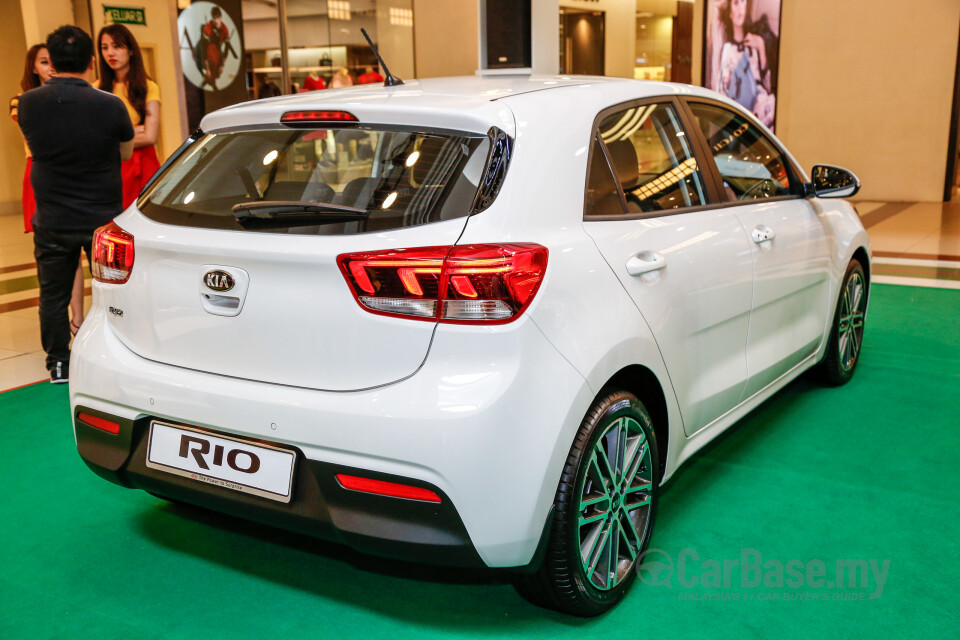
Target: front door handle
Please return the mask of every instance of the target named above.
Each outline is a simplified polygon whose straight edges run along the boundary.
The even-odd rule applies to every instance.
[[[626,269],[629,274],[635,276],[665,268],[666,262],[665,257],[658,253],[650,251],[642,251],[631,257],[626,263]]]
[[[751,234],[752,239],[755,243],[759,244],[773,240],[775,237],[775,232],[765,225],[760,225],[753,230]]]

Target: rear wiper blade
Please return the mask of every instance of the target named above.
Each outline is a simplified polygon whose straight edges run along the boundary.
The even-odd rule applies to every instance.
[[[269,228],[318,225],[365,220],[369,213],[366,209],[336,204],[301,201],[260,201],[236,204],[231,208],[236,221],[246,227]]]

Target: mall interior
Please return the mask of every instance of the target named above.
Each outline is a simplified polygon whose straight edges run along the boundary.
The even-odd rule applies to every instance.
[[[819,161],[852,169],[863,185],[854,202],[871,237],[878,278],[923,286],[960,287],[960,204],[960,166],[958,152],[957,46],[960,5],[950,0],[925,0],[916,11],[902,12],[898,3],[851,0],[842,3],[810,0],[783,3],[780,23],[778,100],[775,133],[806,170]],[[345,65],[355,79],[376,62],[359,32],[363,26],[372,34],[391,71],[402,79],[471,75],[479,70],[480,11],[476,2],[465,0],[287,0],[285,20],[280,21],[277,0],[242,0],[242,89],[228,102],[255,99],[261,86],[269,82],[299,92],[310,75],[330,78],[334,70]],[[533,1],[532,6],[532,66],[535,73],[590,74],[702,84],[705,1],[661,0]],[[21,234],[22,140],[16,125],[0,128],[0,337],[0,389],[17,386],[45,377],[36,318],[37,293],[30,235]],[[157,148],[161,162],[178,147],[200,120],[188,111],[182,60],[189,38],[178,32],[177,17],[191,3],[185,0],[145,0],[139,3],[144,24],[127,24],[143,50],[147,71],[161,87],[161,124]],[[27,48],[61,24],[77,24],[94,34],[112,19],[102,4],[80,0],[22,0],[7,3],[0,42],[5,60],[20,60]],[[8,64],[0,74],[13,95],[23,70],[19,64]],[[281,56],[280,42],[286,42],[287,56]]]
[[[960,0],[752,0],[764,4],[775,45],[775,112],[770,128],[806,172],[820,162],[854,171],[863,186],[852,200],[872,243],[872,282],[884,307],[872,311],[874,350],[862,376],[877,385],[864,395],[816,404],[799,396],[814,386],[801,379],[698,458],[667,489],[661,512],[661,547],[725,545],[748,530],[760,536],[781,554],[816,555],[816,539],[828,539],[835,557],[893,558],[887,593],[877,600],[808,602],[788,592],[772,602],[722,590],[633,592],[628,606],[588,623],[546,613],[519,600],[501,576],[382,561],[339,548],[315,551],[308,539],[288,538],[263,525],[237,533],[231,519],[142,497],[140,503],[88,478],[73,450],[48,456],[32,445],[73,447],[69,421],[19,422],[23,435],[1,447],[0,460],[20,459],[1,476],[8,492],[0,541],[0,638],[132,637],[139,638],[239,637],[320,634],[330,637],[642,637],[763,637],[778,636],[871,637],[890,632],[903,637],[944,637],[960,628],[960,609],[941,587],[954,581],[947,568],[956,551],[957,495],[955,404],[960,381]],[[92,35],[109,23],[125,23],[140,44],[148,74],[161,87],[160,128],[156,146],[160,162],[175,152],[207,111],[268,95],[298,93],[345,72],[351,85],[379,66],[359,30],[365,28],[395,76],[410,79],[501,74],[594,75],[709,86],[709,19],[716,0],[223,0],[232,46],[225,66],[236,78],[213,97],[190,83],[196,48],[182,16],[211,10],[211,3],[188,0],[3,0],[0,10],[1,85],[11,98],[19,92],[25,52],[62,24],[76,24]],[[32,235],[23,229],[24,140],[15,122],[0,127],[0,413],[16,417],[46,402],[65,412],[66,394],[51,395],[38,321],[39,293]],[[842,479],[829,465],[858,449],[857,480]],[[711,499],[747,510],[744,522],[703,504]],[[494,42],[521,57],[518,63],[490,54]],[[869,506],[847,509],[845,500],[859,491]],[[86,264],[85,305],[90,306],[91,275]],[[746,433],[769,422],[779,424],[762,435]],[[800,457],[821,472],[803,476]],[[80,500],[69,492],[74,482],[84,486]],[[29,487],[45,478],[43,492]]]

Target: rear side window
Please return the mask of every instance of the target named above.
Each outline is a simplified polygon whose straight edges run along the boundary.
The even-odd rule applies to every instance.
[[[699,205],[705,202],[705,188],[691,147],[674,109],[667,104],[648,104],[629,108],[604,118],[599,125],[599,137],[609,156],[616,179],[625,196],[627,213],[652,212]],[[602,202],[607,204],[594,210],[588,207],[587,214],[609,214],[614,208],[613,199],[599,197],[605,192],[598,187],[593,203],[598,205]],[[598,178],[593,175],[600,170],[599,149],[595,149],[588,184],[593,185]]]
[[[624,211],[618,188],[605,155],[599,134],[594,139],[590,155],[585,210],[585,215],[622,215]]]
[[[742,201],[790,195],[791,185],[786,158],[777,147],[760,129],[755,123],[729,109],[704,103],[688,102],[689,106],[705,137],[723,181],[727,199],[733,201]]]
[[[487,163],[490,141],[488,137],[354,128],[316,130],[283,128],[206,134],[184,152],[138,202],[143,214],[158,222],[186,226],[302,234],[338,235],[394,229],[467,216],[471,211]]]

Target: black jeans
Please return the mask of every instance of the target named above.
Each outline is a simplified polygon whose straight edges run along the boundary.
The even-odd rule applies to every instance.
[[[59,230],[34,226],[35,255],[40,292],[39,299],[39,315],[42,346],[46,354],[46,365],[48,370],[52,370],[58,362],[68,363],[70,355],[69,347],[70,335],[68,310],[81,250],[86,250],[88,262],[92,262],[92,241],[93,231]]]

